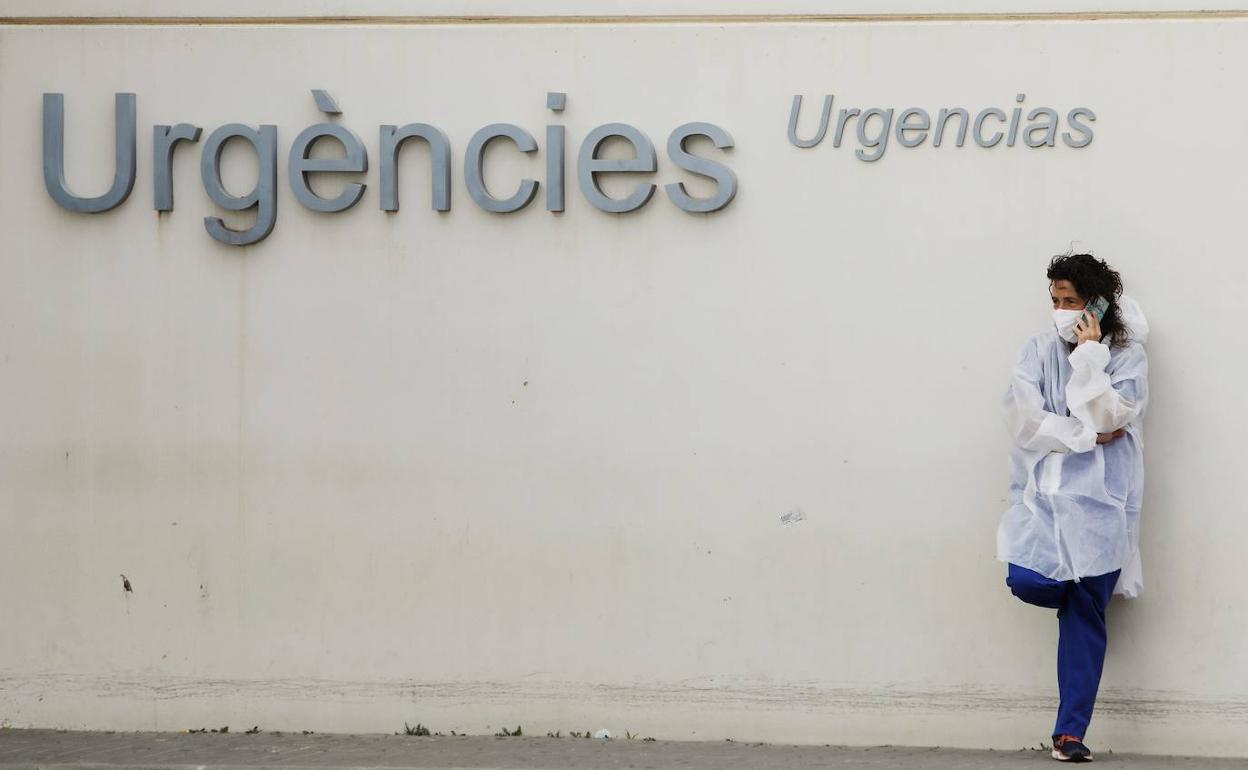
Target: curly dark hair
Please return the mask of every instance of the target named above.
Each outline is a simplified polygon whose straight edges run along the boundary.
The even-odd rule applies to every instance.
[[[1129,342],[1129,331],[1123,321],[1118,300],[1123,290],[1120,274],[1109,266],[1104,260],[1099,260],[1090,254],[1068,252],[1053,256],[1049,264],[1046,275],[1050,282],[1061,280],[1070,281],[1079,297],[1087,302],[1096,297],[1103,297],[1108,301],[1109,307],[1100,323],[1102,334],[1111,338],[1111,345],[1123,347]]]

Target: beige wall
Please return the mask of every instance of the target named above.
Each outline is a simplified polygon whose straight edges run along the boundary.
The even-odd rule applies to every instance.
[[[0,658],[0,724],[166,730],[224,724],[324,731],[394,731],[406,720],[449,731],[625,729],[661,738],[1034,747],[1052,728],[1055,621],[1010,597],[992,548],[1006,489],[1006,440],[996,406],[1019,345],[1049,322],[1043,264],[1075,238],[1120,268],[1153,323],[1142,599],[1111,606],[1111,650],[1093,735],[1101,749],[1248,755],[1248,611],[1238,580],[1248,525],[1241,487],[1244,363],[1236,348],[1248,275],[1242,255],[1248,20],[1073,22],[293,26],[0,26]],[[463,187],[462,152],[473,131],[489,122],[568,126],[570,171],[581,139],[596,125],[618,119],[644,130],[660,150],[656,182],[710,189],[669,162],[662,144],[679,123],[705,119],[731,131],[737,146],[721,157],[741,179],[737,199],[716,215],[687,215],[659,193],[641,212],[613,217],[590,207],[569,175],[567,211],[487,215]],[[855,160],[852,146],[796,149],[784,137],[791,99],[836,94],[838,106],[1010,108],[1018,91],[1034,106],[1094,108],[1096,138],[1088,148],[891,147],[877,164]],[[152,124],[275,123],[279,128],[279,216],[273,236],[246,250],[217,245],[200,223],[217,212],[198,183],[199,147],[178,150],[173,213],[152,211]],[[343,215],[315,215],[295,203],[284,174],[294,134],[319,118],[308,89],[329,89],[371,152],[364,201]],[[58,209],[41,185],[40,94],[66,93],[69,182],[85,194],[102,192],[112,165],[112,92],[138,93],[138,182],[122,208],[93,217]],[[424,120],[445,130],[454,146],[453,210],[432,213],[421,152],[406,156],[400,213],[378,211],[377,125]],[[487,181],[503,190],[524,174],[544,179],[544,153],[525,158],[503,147],[489,151]],[[70,2],[11,4],[10,14],[84,13]],[[227,174],[240,192],[249,185],[247,157],[230,153]],[[546,90],[566,91],[570,106],[558,119],[544,107]],[[807,519],[784,527],[778,517],[798,507]]]

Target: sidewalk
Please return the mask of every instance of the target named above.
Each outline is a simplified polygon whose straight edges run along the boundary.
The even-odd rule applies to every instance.
[[[202,768],[214,770],[272,768],[448,768],[555,770],[594,768],[680,768],[684,770],[781,770],[911,768],[922,770],[949,768],[1055,767],[1047,751],[1034,749],[1005,752],[895,747],[855,748],[734,743],[622,740],[534,737],[361,735],[125,733],[0,729],[0,770],[72,768]],[[1096,756],[1097,763],[1147,770],[1174,767],[1207,770],[1218,768],[1248,768],[1248,759],[1187,758],[1105,754]]]

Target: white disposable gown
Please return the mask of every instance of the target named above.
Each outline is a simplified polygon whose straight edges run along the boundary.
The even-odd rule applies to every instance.
[[[1122,569],[1113,593],[1135,598],[1143,588],[1139,546],[1139,524],[1143,487],[1143,419],[1148,399],[1146,341],[1149,327],[1137,302],[1123,295],[1118,304],[1132,340],[1124,347],[1111,346],[1109,337],[1070,348],[1053,327],[1031,338],[1023,347],[1003,400],[1003,416],[1011,437],[1009,507],[1000,517],[996,558],[1036,571],[1055,580],[1077,580]],[[1106,444],[1096,444],[1097,433],[1109,432],[1125,427],[1124,435]]]

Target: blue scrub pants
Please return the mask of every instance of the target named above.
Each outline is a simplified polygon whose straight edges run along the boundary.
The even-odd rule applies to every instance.
[[[1083,738],[1091,719],[1104,663],[1107,644],[1105,612],[1121,570],[1098,576],[1080,578],[1079,582],[1054,580],[1010,562],[1006,582],[1013,594],[1026,603],[1057,610],[1059,629],[1057,664],[1059,707],[1053,737],[1064,734]]]

